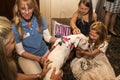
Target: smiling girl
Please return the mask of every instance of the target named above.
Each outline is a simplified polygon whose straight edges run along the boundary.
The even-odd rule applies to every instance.
[[[80,48],[78,49],[79,51],[75,54],[77,54],[77,58],[76,58],[71,62],[71,66],[74,77],[78,80],[113,80],[115,79],[115,75],[113,69],[110,64],[107,58],[105,53],[108,45],[107,38],[107,31],[104,24],[101,22],[94,22],[90,27],[89,38],[86,38],[87,41],[88,39],[88,49],[84,50]],[[82,54],[82,58],[81,56]]]
[[[93,13],[92,2],[91,0],[80,0],[79,4],[78,5],[78,10],[74,13],[72,18],[70,22],[71,27],[73,31],[73,34],[83,33],[84,35],[88,36],[89,32],[90,25],[95,21],[97,21],[97,15],[94,11]]]

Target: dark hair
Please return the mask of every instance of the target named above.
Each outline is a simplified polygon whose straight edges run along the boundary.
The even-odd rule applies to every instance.
[[[80,6],[82,2],[86,7],[90,8],[89,9],[88,13],[89,15],[89,21],[90,23],[93,19],[91,18],[93,18],[92,14],[93,16],[93,12],[92,1],[90,0],[80,0],[79,4],[77,5]]]

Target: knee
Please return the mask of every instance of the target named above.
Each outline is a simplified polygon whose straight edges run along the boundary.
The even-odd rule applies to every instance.
[[[106,12],[106,16],[111,16],[113,14],[110,12]]]

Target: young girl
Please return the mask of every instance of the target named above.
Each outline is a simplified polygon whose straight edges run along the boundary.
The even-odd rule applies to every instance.
[[[107,48],[108,43],[107,40],[107,32],[105,26],[102,22],[94,22],[90,27],[89,38],[86,38],[87,41],[88,39],[88,49],[84,50],[83,51],[80,47],[79,49],[80,50],[76,52],[77,56],[71,63],[71,67],[74,77],[78,80],[113,80],[115,79],[115,75],[113,69],[110,64],[105,54],[105,52]],[[82,57],[79,56],[83,55],[82,56]]]
[[[96,13],[93,12],[92,3],[92,1],[90,0],[80,0],[79,4],[78,5],[78,10],[74,13],[72,18],[70,22],[71,27],[73,30],[73,34],[83,33],[83,34],[88,36],[90,26],[93,22],[97,20],[97,16]]]

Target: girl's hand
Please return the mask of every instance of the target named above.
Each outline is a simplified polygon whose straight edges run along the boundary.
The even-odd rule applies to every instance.
[[[50,80],[62,80],[61,75],[62,75],[62,71],[60,71],[56,74],[55,75],[56,69],[57,68],[54,68],[52,74],[50,78]]]
[[[52,61],[46,59],[43,64],[43,69],[41,73],[42,79],[51,68],[49,67],[48,69],[48,66]]]
[[[44,64],[44,61],[47,59],[44,57],[37,56],[36,61],[41,62],[39,63]]]
[[[46,57],[42,56],[44,57],[41,57],[40,63],[43,65],[46,60]]]
[[[73,30],[73,34],[77,34],[81,33],[80,29],[78,28],[74,28]]]

